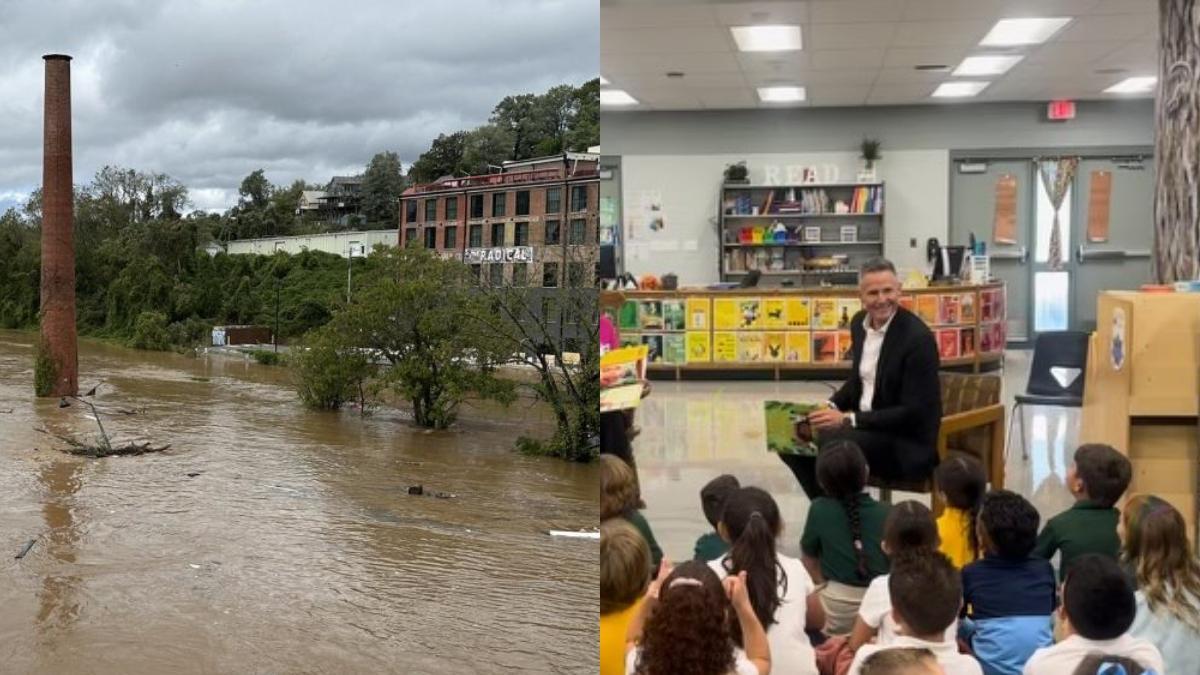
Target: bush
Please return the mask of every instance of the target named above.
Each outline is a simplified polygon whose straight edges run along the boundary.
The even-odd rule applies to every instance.
[[[331,328],[322,328],[310,333],[294,351],[291,360],[298,394],[302,402],[310,408],[328,410],[339,410],[346,402],[358,400],[366,407],[367,383],[374,369],[367,356],[358,350],[347,348]]]
[[[257,363],[264,365],[274,366],[283,364],[285,360],[284,354],[279,353],[269,350],[254,350],[250,352]]]
[[[167,327],[168,321],[166,315],[161,312],[153,311],[142,311],[134,322],[133,335],[130,341],[131,346],[138,349],[161,351],[165,351],[170,348],[171,342]]]

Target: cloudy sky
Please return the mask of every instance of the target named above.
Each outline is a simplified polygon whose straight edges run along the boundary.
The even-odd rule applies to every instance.
[[[324,184],[332,175],[358,173],[376,151],[396,151],[407,166],[441,133],[470,128],[485,121],[495,103],[507,94],[540,92],[559,83],[581,84],[599,74],[599,0],[230,0],[0,0],[0,211],[23,200],[41,181],[44,53],[72,54],[75,183],[86,184],[104,164],[169,174],[188,186],[195,209],[222,209],[234,204],[240,179],[260,167],[274,184],[286,184],[297,178]]]

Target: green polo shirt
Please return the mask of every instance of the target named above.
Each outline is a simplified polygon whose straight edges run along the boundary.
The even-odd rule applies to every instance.
[[[637,529],[647,543],[652,557],[653,573],[657,575],[658,567],[663,557],[663,553],[653,534],[647,521],[639,510],[634,509],[624,515],[623,518]]]
[[[718,559],[724,555],[729,551],[729,545],[715,532],[709,532],[699,537],[695,543],[694,554],[694,560],[706,562]]]
[[[822,574],[826,579],[857,587],[866,587],[872,578],[888,573],[889,563],[881,548],[884,523],[889,507],[864,493],[859,496],[859,509],[862,541],[867,561],[868,579],[859,578],[857,574],[857,560],[852,538],[849,518],[841,502],[825,497],[817,498],[810,507],[800,545],[805,555],[819,560]]]
[[[1063,579],[1073,560],[1078,556],[1090,553],[1098,553],[1117,558],[1120,544],[1117,532],[1118,512],[1116,508],[1103,506],[1088,500],[1080,500],[1069,509],[1048,520],[1038,539],[1032,555],[1050,560],[1056,552],[1061,551],[1061,558],[1059,566],[1059,580]]]

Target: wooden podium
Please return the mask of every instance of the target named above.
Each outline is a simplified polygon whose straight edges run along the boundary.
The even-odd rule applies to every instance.
[[[1129,455],[1134,470],[1128,494],[1149,493],[1171,502],[1187,520],[1189,535],[1196,541],[1198,474],[1200,428],[1200,294],[1105,291],[1098,296],[1097,329],[1090,342],[1080,437],[1080,442],[1106,443]]]

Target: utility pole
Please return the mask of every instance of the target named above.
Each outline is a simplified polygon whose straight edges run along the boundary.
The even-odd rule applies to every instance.
[[[274,352],[278,353],[279,310],[280,287],[281,283],[280,278],[275,278],[275,325],[273,333],[273,342]]]

